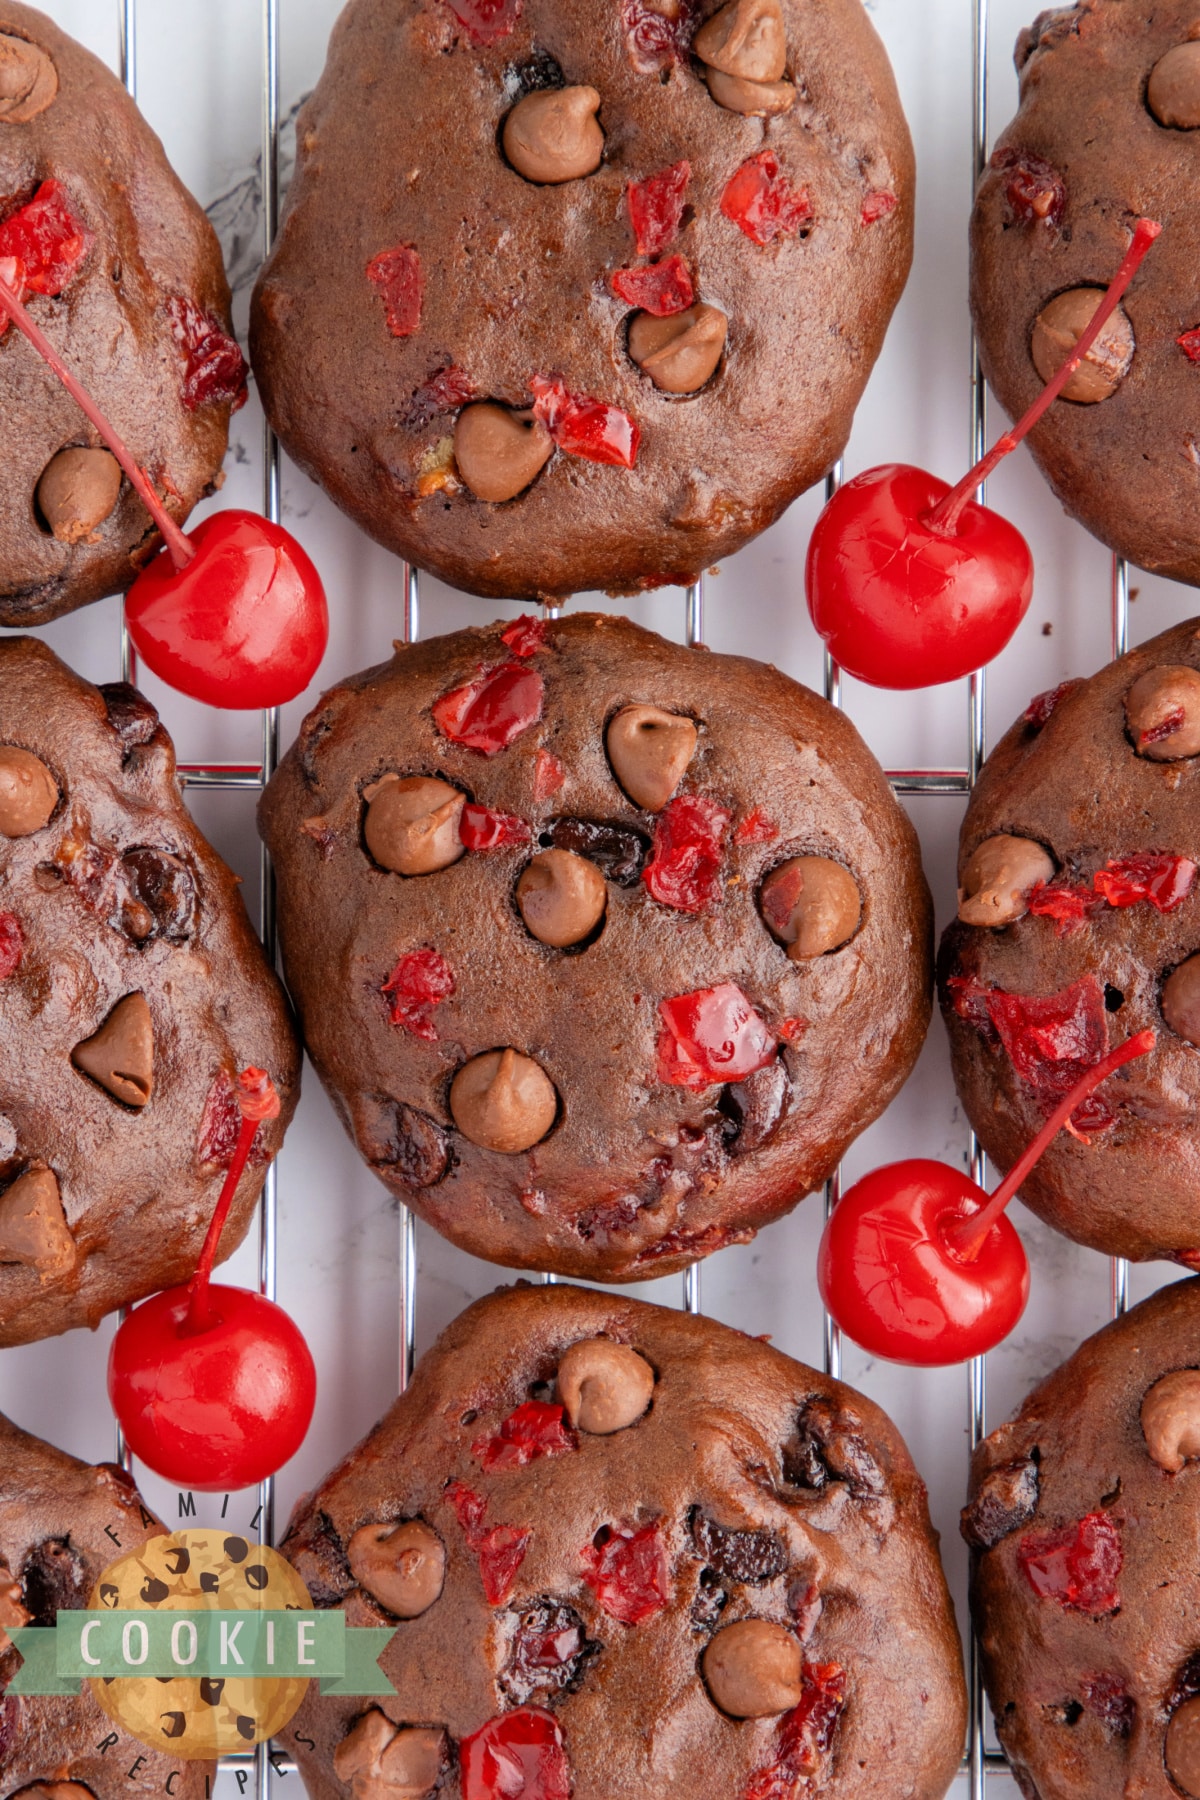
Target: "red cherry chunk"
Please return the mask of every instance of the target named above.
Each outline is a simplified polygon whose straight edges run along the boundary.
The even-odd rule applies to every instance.
[[[198,1135],[196,1155],[198,1163],[227,1167],[232,1160],[243,1118],[235,1082],[226,1070],[222,1069],[215,1078],[207,1095]],[[250,1164],[266,1162],[270,1156],[259,1133],[254,1140],[249,1157]]]
[[[485,1471],[508,1470],[526,1466],[539,1458],[556,1456],[578,1448],[578,1438],[566,1423],[563,1406],[546,1402],[530,1401],[521,1405],[504,1420],[495,1435],[475,1441],[471,1449]]]
[[[487,1508],[487,1500],[458,1481],[453,1481],[446,1490],[446,1498],[454,1508],[468,1545],[478,1556],[483,1590],[488,1603],[493,1606],[502,1605],[508,1601],[532,1533],[529,1529],[510,1525],[498,1525],[484,1532],[483,1523]]]
[[[436,1042],[438,1037],[431,1015],[434,1008],[455,992],[455,980],[449,963],[433,948],[419,948],[401,957],[381,990],[389,1005],[390,1024],[406,1029],[410,1034],[428,1042]]]
[[[1198,867],[1189,858],[1167,854],[1143,853],[1131,855],[1111,861],[1093,876],[1093,885],[1098,894],[1112,907],[1126,907],[1146,900],[1161,913],[1173,911],[1191,894]]]
[[[552,1714],[540,1708],[521,1708],[502,1714],[462,1741],[459,1754],[462,1800],[571,1800],[571,1776],[561,1727]]]
[[[470,375],[453,363],[436,368],[413,393],[408,407],[402,416],[401,422],[407,429],[416,431],[423,430],[438,416],[455,411],[478,396],[478,391]]]
[[[1036,730],[1041,730],[1048,721],[1056,707],[1066,694],[1079,684],[1079,678],[1065,681],[1054,688],[1040,693],[1033,698],[1022,715],[1024,722],[1029,724]]]
[[[1057,922],[1060,935],[1065,935],[1077,929],[1090,918],[1104,910],[1105,898],[1087,885],[1058,881],[1048,884],[1040,883],[1029,893],[1028,910],[1031,915],[1049,917]]]
[[[1176,339],[1178,345],[1183,351],[1189,361],[1200,362],[1200,326],[1189,329]]]
[[[630,305],[657,317],[670,316],[691,306],[696,295],[690,269],[682,256],[676,254],[663,261],[641,268],[626,268],[615,271],[610,279],[613,291]]]
[[[540,673],[515,660],[481,670],[473,680],[440,697],[432,706],[433,719],[441,733],[452,741],[490,756],[506,748],[542,717],[544,686]]]
[[[1061,225],[1066,199],[1065,186],[1061,177],[1052,165],[1034,153],[1008,146],[995,151],[990,161],[993,169],[1009,172],[1004,191],[1014,218],[1024,224],[1044,224],[1051,229]]]
[[[1172,707],[1165,712],[1159,721],[1137,735],[1139,747],[1143,747],[1161,742],[1172,735],[1184,722],[1186,715],[1183,707]]]
[[[948,985],[956,1013],[987,1035],[995,1029],[1019,1079],[1038,1097],[1047,1113],[1104,1054],[1107,1048],[1107,1027],[1103,988],[1095,976],[1089,974],[1062,991],[1046,997],[1023,996],[984,986],[970,978],[951,977]],[[1114,1122],[1114,1114],[1100,1094],[1092,1094],[1075,1109],[1069,1126],[1074,1132],[1103,1130]]]
[[[657,1522],[638,1529],[629,1523],[602,1526],[594,1541],[582,1550],[584,1577],[604,1611],[622,1623],[633,1626],[645,1621],[667,1606],[670,1596],[670,1572],[666,1550]]]
[[[783,1717],[778,1728],[776,1754],[772,1762],[759,1768],[751,1775],[743,1800],[797,1800],[798,1794],[808,1791],[808,1778],[817,1773],[822,1759],[827,1755],[845,1705],[846,1672],[837,1664],[803,1664],[804,1691],[800,1703]]]
[[[367,263],[366,276],[377,289],[385,304],[387,325],[391,334],[398,338],[412,335],[420,326],[423,292],[423,277],[420,257],[414,245],[408,244],[380,252]]]
[[[551,797],[562,788],[566,780],[566,770],[562,762],[550,752],[540,748],[537,753],[535,761],[533,792],[535,802],[540,803]]]
[[[759,246],[769,245],[778,238],[792,236],[813,218],[807,187],[793,188],[781,170],[775,152],[765,149],[741,165],[726,185],[720,201],[721,212]]]
[[[447,6],[475,44],[489,45],[511,34],[523,12],[523,0],[446,0]]]
[[[85,259],[94,242],[94,234],[72,215],[62,184],[55,180],[42,181],[33,198],[0,225],[0,258],[15,258],[20,264],[20,282],[24,290],[52,297],[62,292]]]
[[[567,453],[603,464],[631,468],[635,465],[640,439],[640,429],[635,420],[621,409],[599,400],[570,392],[561,377],[534,374],[529,384],[534,396],[533,414],[545,425],[556,445]]]
[[[778,1039],[736,984],[724,983],[713,988],[695,991],[661,1001],[658,1010],[662,1025],[657,1044],[657,1076],[660,1081],[699,1092],[715,1084],[740,1081],[775,1059]]]
[[[896,208],[898,201],[896,194],[886,191],[878,191],[865,195],[861,210],[861,224],[865,228],[887,216]]]
[[[0,912],[0,980],[9,978],[15,973],[20,964],[23,948],[23,936],[19,921],[12,912]]]
[[[1128,1738],[1132,1731],[1136,1710],[1136,1702],[1126,1689],[1120,1676],[1109,1671],[1083,1675],[1080,1691],[1085,1706],[1115,1737]]]
[[[487,1499],[468,1487],[460,1481],[454,1480],[446,1488],[446,1498],[454,1510],[469,1545],[475,1547],[482,1533],[482,1526],[487,1508]]]
[[[1041,1598],[1056,1599],[1061,1605],[1098,1617],[1111,1612],[1119,1605],[1116,1583],[1124,1561],[1119,1531],[1107,1512],[1092,1512],[1069,1527],[1024,1536],[1017,1547],[1018,1560],[1033,1591]]]
[[[524,819],[468,802],[464,804],[460,817],[459,833],[462,843],[471,851],[484,852],[530,841],[532,834],[530,825]]]
[[[638,255],[650,257],[658,256],[677,235],[681,226],[685,203],[685,194],[691,172],[689,162],[683,160],[639,182],[630,181],[625,192]]]
[[[738,845],[772,842],[780,836],[780,827],[761,807],[755,807],[738,822],[733,834],[733,842]]]
[[[658,816],[650,858],[641,876],[650,894],[660,903],[685,912],[698,913],[719,898],[723,843],[732,815],[718,803],[700,796],[682,795],[671,800]]]
[[[622,0],[622,20],[631,59],[636,70],[643,74],[658,73],[675,63],[685,61],[693,32],[698,0],[657,0],[657,4],[646,4],[644,0]]]
[[[248,366],[239,346],[221,327],[218,321],[186,296],[174,295],[166,302],[172,335],[183,357],[184,374],[180,392],[184,406],[193,413],[206,404],[228,402],[236,412],[246,402],[247,394]]]
[[[523,659],[531,657],[545,647],[548,625],[547,621],[527,614],[522,614],[508,625],[501,635],[501,639],[514,657]]]
[[[801,1015],[781,1019],[778,1028],[778,1034],[781,1039],[789,1043],[795,1043],[801,1041],[811,1025],[811,1021]]]

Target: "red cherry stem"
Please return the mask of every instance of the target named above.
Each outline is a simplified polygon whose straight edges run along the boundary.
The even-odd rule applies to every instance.
[[[180,1335],[191,1335],[205,1331],[215,1322],[210,1295],[212,1269],[234,1194],[246,1166],[260,1124],[264,1119],[277,1116],[280,1109],[278,1095],[269,1077],[259,1070],[249,1068],[239,1075],[237,1100],[242,1114],[236,1146],[202,1248],[195,1273],[188,1284],[189,1301],[187,1314]]]
[[[1049,1117],[1040,1131],[989,1198],[987,1205],[978,1212],[949,1226],[944,1234],[946,1240],[963,1261],[974,1261],[990,1231],[1033,1167],[1078,1106],[1119,1067],[1148,1053],[1155,1046],[1156,1036],[1153,1030],[1147,1029],[1134,1035],[1113,1049],[1078,1081]]]
[[[1143,217],[1137,223],[1133,238],[1117,273],[1087,327],[1050,382],[1015,426],[1005,433],[965,477],[924,516],[923,523],[932,531],[953,535],[965,505],[973,498],[976,489],[1017,445],[1055,401],[1100,334],[1130,284],[1146,253],[1163,228],[1160,223]]]
[[[7,281],[0,274],[0,311],[6,312],[71,395],[109,447],[157,526],[169,550],[177,570],[182,570],[196,554],[194,546],[168,513],[122,439],[94,401],[67,367]]]

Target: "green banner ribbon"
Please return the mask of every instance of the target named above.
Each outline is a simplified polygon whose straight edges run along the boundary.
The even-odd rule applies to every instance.
[[[13,1695],[76,1695],[81,1678],[144,1679],[173,1676],[189,1678],[318,1679],[322,1693],[349,1696],[387,1696],[394,1690],[377,1663],[395,1633],[391,1628],[347,1628],[343,1612],[308,1610],[230,1611],[168,1610],[58,1611],[56,1627],[20,1627],[7,1633],[24,1660],[8,1688]]]

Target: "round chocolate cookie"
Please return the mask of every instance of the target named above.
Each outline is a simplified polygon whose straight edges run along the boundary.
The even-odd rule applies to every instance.
[[[930,911],[915,836],[876,763],[845,717],[772,667],[671,644],[617,617],[582,615],[550,622],[521,619],[400,648],[391,662],[335,686],[310,715],[261,802],[261,828],[276,860],[284,967],[312,1059],[361,1153],[390,1188],[460,1246],[495,1262],[620,1282],[663,1274],[728,1243],[745,1241],[816,1186],[907,1077],[928,1025]]]
[[[341,1607],[349,1625],[394,1628],[380,1663],[396,1694],[374,1702],[309,1694],[286,1733],[312,1800],[418,1800],[435,1786],[444,1800],[492,1800],[517,1792],[564,1800],[724,1800],[817,1792],[836,1800],[940,1800],[959,1764],[965,1712],[959,1643],[920,1480],[896,1429],[872,1402],[756,1340],[704,1319],[586,1290],[519,1286],[480,1300],[444,1332],[385,1419],[298,1508],[283,1546],[320,1607]],[[525,1770],[527,1786],[504,1785],[512,1764]]]
[[[1044,13],[1017,39],[1021,109],[1000,137],[978,189],[971,227],[971,302],[984,372],[1002,406],[1014,420],[1023,413],[1078,340],[1126,252],[1136,218],[1149,215],[1165,228],[1119,307],[1056,403],[1028,436],[1035,459],[1064,507],[1102,541],[1147,570],[1200,584],[1200,517],[1195,504],[1200,438],[1195,419],[1200,390],[1200,315],[1195,280],[1200,234],[1194,199],[1200,167],[1200,17],[1192,0],[1157,0],[1153,7],[1122,0],[1085,0]]]
[[[1053,1108],[1108,1048],[1149,1027],[1159,1034],[1153,1052],[1119,1071],[1077,1111],[1021,1187],[1022,1198],[1046,1221],[1082,1244],[1137,1260],[1169,1257],[1200,1267],[1200,930],[1200,761],[1200,623],[1175,627],[1089,678],[1038,696],[989,756],[964,817],[959,850],[959,914],[941,941],[939,987],[959,1095],[987,1154],[1002,1171],[1012,1166]]]
[[[89,1609],[95,1584],[113,1562],[164,1535],[165,1527],[146,1509],[129,1476],[118,1465],[89,1466],[29,1435],[0,1415],[0,1794],[7,1800],[129,1800],[169,1793],[173,1800],[207,1800],[217,1770],[214,1761],[180,1761],[167,1746],[156,1750],[107,1719],[86,1681],[77,1697],[4,1694],[20,1664],[4,1628],[55,1626],[57,1610]],[[165,1714],[174,1690],[189,1685],[180,1680],[147,1684],[157,1690]]]
[[[1189,1280],[1168,1286],[1095,1335],[1030,1395],[1013,1421],[991,1434],[976,1451],[962,1533],[975,1550],[971,1600],[997,1733],[1027,1800],[1099,1800],[1099,1796],[1200,1797],[1200,1588],[1195,1553],[1200,1507],[1200,1282]]]
[[[858,0],[671,0],[406,0],[351,0],[333,31],[326,71],[298,121],[298,159],[280,234],[255,289],[250,348],[267,412],[290,453],[369,534],[459,588],[491,596],[562,596],[597,587],[619,594],[692,579],[767,526],[838,457],[910,265],[915,178],[911,146],[888,60]]]
[[[17,281],[35,319],[116,428],[180,522],[216,483],[227,444],[229,415],[245,398],[246,364],[230,335],[229,292],[217,238],[203,212],[174,175],[158,141],[115,76],[42,13],[12,0],[0,2],[0,272]],[[15,328],[0,329],[0,413],[5,421],[4,455],[0,460],[0,626],[38,624],[128,586],[161,543],[147,513],[84,414]]]
[[[299,1093],[299,1053],[284,995],[249,925],[234,877],[201,836],[182,803],[170,741],[151,705],[124,683],[98,689],[78,678],[38,639],[0,638],[0,1346],[26,1342],[77,1327],[192,1274],[240,1125],[233,1076],[248,1065],[267,1069],[281,1094],[282,1116],[262,1127],[220,1246],[224,1258],[239,1244]]]

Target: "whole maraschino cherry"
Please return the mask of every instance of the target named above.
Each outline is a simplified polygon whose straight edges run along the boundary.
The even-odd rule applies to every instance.
[[[188,1283],[160,1292],[134,1309],[117,1330],[110,1352],[107,1383],[111,1403],[132,1453],[159,1475],[183,1487],[205,1492],[233,1492],[275,1473],[302,1445],[315,1408],[316,1378],[311,1354],[297,1326],[277,1304],[248,1290],[212,1284],[211,1274],[222,1230],[261,1121],[278,1115],[280,1102],[273,1084],[266,1073],[249,1067],[238,1076],[236,1096],[242,1116],[236,1146],[193,1278]]]
[[[29,314],[19,297],[21,266],[17,258],[0,258],[0,330],[8,315],[61,382],[103,438],[156,524],[165,546],[135,579],[125,601],[126,620],[134,647],[151,671],[177,690],[213,706],[229,709],[273,707],[292,699],[309,685],[322,659],[328,640],[328,607],[319,574],[304,550],[283,528],[254,513],[231,508],[208,516],[188,535],[172,519],[126,445]]]
[[[1033,589],[1033,560],[1026,541],[1013,525],[972,498],[975,489],[1041,418],[1086,356],[1162,228],[1156,221],[1140,219],[1117,275],[1070,354],[1025,415],[954,488],[932,474],[907,464],[890,464],[869,469],[845,482],[827,504],[814,529],[806,562],[806,592],[811,618],[837,664],[858,679],[881,688],[908,689],[948,682],[985,665],[1007,645],[1028,609]]]
[[[825,1306],[841,1329],[862,1348],[887,1360],[931,1367],[962,1361],[995,1348],[1019,1322],[1029,1295],[1029,1265],[1019,1236],[1003,1212],[1027,1175],[1076,1108],[1117,1068],[1148,1053],[1156,1043],[1154,1031],[1144,1030],[1113,1049],[1071,1089],[991,1197],[961,1171],[936,1160],[918,1158],[887,1165],[863,1177],[840,1198],[826,1225],[818,1257],[818,1283]]]

